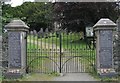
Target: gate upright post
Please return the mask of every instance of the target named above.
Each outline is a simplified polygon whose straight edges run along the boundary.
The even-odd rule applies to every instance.
[[[18,78],[22,76],[22,75],[26,73],[26,39],[27,41],[26,37],[27,35],[26,31],[27,32],[29,28],[22,20],[12,20],[12,21],[4,27],[7,29],[8,33],[8,68],[5,74],[4,73],[5,78]]]
[[[104,18],[105,19],[101,19],[93,26],[94,28],[95,34],[97,39],[96,40],[96,54],[97,56],[96,61],[96,65],[97,73],[98,73],[100,77],[109,77],[116,76],[117,74],[115,71],[114,67],[113,56],[113,33],[116,27],[116,24],[112,21],[110,19]]]
[[[61,60],[62,62],[61,57],[62,59],[61,54],[62,49],[61,45],[62,47],[62,42],[61,33],[59,33],[60,41],[60,74],[62,72],[61,65],[62,65],[61,62]]]

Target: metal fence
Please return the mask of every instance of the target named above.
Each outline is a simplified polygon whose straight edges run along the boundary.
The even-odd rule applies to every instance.
[[[27,38],[27,72],[32,72],[49,73],[55,72],[66,73],[70,73],[77,72],[75,73],[82,72],[90,72],[94,71],[95,65],[95,61],[96,57],[95,50],[94,38],[92,37],[87,38],[89,37],[84,38],[83,34],[80,32],[69,32],[62,30],[64,31],[49,32],[47,28],[44,32],[42,28],[38,33],[36,30],[34,30],[29,32]]]

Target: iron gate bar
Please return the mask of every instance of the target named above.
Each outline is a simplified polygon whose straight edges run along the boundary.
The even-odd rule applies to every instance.
[[[61,34],[62,33],[59,34],[60,38],[60,74],[62,72],[61,65],[61,50],[62,46],[61,48],[62,43],[61,40],[62,42]]]
[[[57,37],[55,37],[55,45],[56,45],[55,49],[57,49]],[[57,67],[53,66],[55,67],[55,70],[57,70]],[[54,53],[56,57],[56,53],[58,52]],[[57,58],[54,59],[57,60]],[[56,36],[56,33],[55,34]]]

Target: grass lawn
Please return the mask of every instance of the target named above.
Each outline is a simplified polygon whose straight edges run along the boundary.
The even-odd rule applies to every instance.
[[[60,47],[60,42],[62,47],[62,48],[67,49],[84,49],[82,48],[86,49],[90,49],[89,48],[87,44],[91,43],[87,40],[85,41],[79,39],[81,38],[79,33],[77,33],[69,34],[69,35],[65,33],[61,33],[61,39],[59,35],[58,37],[54,34],[56,33],[52,34],[48,34],[50,35],[46,37],[41,38],[43,37],[37,38],[37,36],[30,35],[28,36],[28,40],[32,42],[30,43],[35,43],[35,42],[40,45],[42,45],[44,41],[45,45],[44,43],[45,47],[43,48],[47,47],[46,48],[50,46],[45,44],[47,43],[49,44],[53,44],[59,47]],[[93,47],[92,43],[91,45],[90,45],[92,49]]]
[[[0,77],[0,83],[2,82],[2,77]]]

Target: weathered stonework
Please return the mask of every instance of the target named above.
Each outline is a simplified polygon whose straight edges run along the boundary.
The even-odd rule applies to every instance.
[[[114,62],[116,71],[120,74],[120,16],[117,21],[117,27],[115,36],[115,40],[114,51]]]
[[[2,73],[3,73],[7,70],[8,66],[8,37],[7,33],[3,33],[2,36],[2,52],[1,65],[2,66],[1,69]]]
[[[0,36],[0,77],[2,74],[2,36]]]
[[[27,37],[26,32],[27,32],[29,28],[23,21],[19,20],[12,20],[10,23],[5,26],[5,28],[6,28],[8,32],[7,31],[8,39],[8,53],[7,51],[8,55],[8,67],[5,73],[4,74],[5,77],[8,78],[18,78],[22,76],[22,75],[26,73],[26,35]]]
[[[109,19],[105,18],[104,19],[100,19],[93,27],[94,27],[95,34],[97,38],[96,41],[96,54],[97,52],[96,65],[97,67],[96,68],[98,73],[101,77],[105,77],[103,76],[109,77],[116,76],[117,74],[114,68],[114,64],[113,53],[113,39],[114,41],[113,36],[115,30],[116,24]]]

